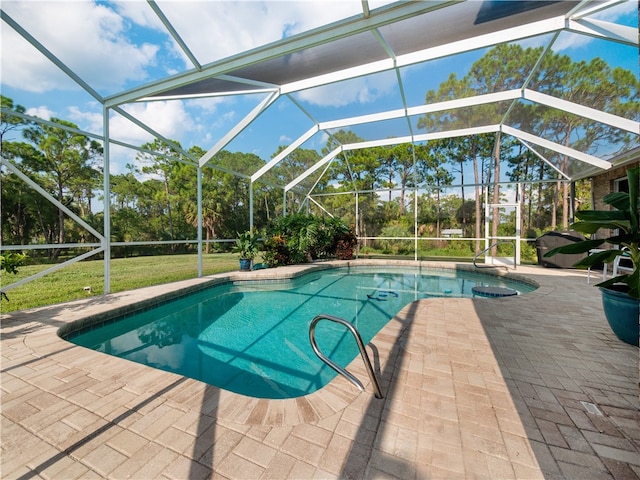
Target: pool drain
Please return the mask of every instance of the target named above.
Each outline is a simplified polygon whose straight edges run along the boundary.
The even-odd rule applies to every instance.
[[[588,413],[599,416],[603,416],[602,412],[601,412],[595,404],[583,401],[580,402],[587,411]]]

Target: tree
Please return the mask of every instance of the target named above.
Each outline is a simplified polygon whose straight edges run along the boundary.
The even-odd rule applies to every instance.
[[[155,139],[153,142],[142,145],[142,148],[156,153],[150,153],[142,152],[137,154],[136,160],[142,164],[142,173],[146,174],[151,176],[151,181],[155,180],[161,182],[162,188],[154,188],[154,199],[158,205],[163,205],[160,211],[166,213],[166,217],[168,222],[169,236],[170,241],[176,239],[174,228],[174,224],[172,203],[174,199],[173,193],[170,189],[169,181],[173,170],[175,168],[180,155],[175,149],[159,139]],[[174,245],[171,249],[175,249]]]
[[[435,192],[436,198],[435,211],[436,237],[441,237],[441,221],[442,217],[441,204],[441,194],[443,186],[450,185],[453,180],[453,176],[445,167],[448,161],[448,156],[450,143],[449,139],[429,141],[425,146],[416,146],[416,155],[418,159],[418,166],[421,171],[421,177],[426,184],[430,185],[429,190]]]
[[[0,94],[0,99],[2,110],[0,114],[0,144],[2,144],[4,150],[5,135],[12,130],[18,130],[31,123],[24,120],[20,117],[16,115],[6,114],[3,112],[10,111],[20,114],[24,114],[26,110],[22,105],[14,105],[13,100]]]
[[[216,233],[221,221],[221,213],[222,208],[219,202],[215,197],[216,185],[213,174],[213,169],[206,167],[201,170],[202,196],[202,227],[205,233],[205,253],[210,253],[210,244],[211,240],[216,238]],[[192,226],[198,226],[198,217],[197,200],[196,203],[190,202],[185,209],[185,218]],[[188,152],[198,159],[203,156],[206,152],[199,147],[194,146]]]
[[[541,48],[525,48],[516,44],[497,45],[475,62],[467,75],[459,79],[454,73],[435,90],[428,91],[425,98],[427,103],[484,94],[502,90],[528,88],[550,95],[628,118],[636,117],[640,111],[638,93],[640,82],[634,72],[611,67],[601,59],[575,62],[568,56],[545,51]],[[557,143],[594,154],[614,142],[620,142],[627,148],[637,142],[637,136],[602,123],[595,122],[564,111],[525,102],[502,102],[495,104],[477,106],[430,114],[419,119],[418,127],[431,131],[460,128],[497,122],[504,118],[511,125]],[[555,210],[562,204],[562,225],[568,226],[568,185],[565,181],[551,207]],[[526,160],[540,173],[539,181],[556,172],[541,165],[541,160],[530,157]],[[550,159],[562,171],[570,170],[569,158],[555,153]],[[513,145],[500,144],[500,161],[509,157]],[[495,183],[500,181],[499,163],[494,163],[495,170],[492,174]],[[543,188],[539,187],[537,202],[543,202]],[[538,204],[536,211],[543,213],[542,205]],[[457,159],[463,165],[463,156]]]
[[[407,143],[397,144],[391,147],[379,147],[379,156],[383,159],[382,167],[377,170],[389,170],[389,178],[388,187],[391,188],[394,186],[392,179],[397,179],[400,187],[400,194],[399,205],[400,209],[399,214],[402,215],[405,213],[406,189],[415,186],[415,174],[417,173],[414,155],[414,148],[412,144]]]
[[[62,204],[66,206],[73,206],[75,200],[82,198],[85,202],[85,209],[80,208],[80,214],[90,212],[89,204],[92,196],[90,187],[99,181],[100,171],[94,164],[102,154],[102,149],[101,145],[85,136],[66,129],[50,125],[34,125],[24,130],[24,136],[36,148],[37,152],[24,150],[21,155],[21,164],[34,172],[40,172],[44,188],[53,192],[53,196]],[[59,208],[55,243],[65,243],[65,213]],[[54,118],[50,121],[73,130],[78,128],[73,123]],[[55,248],[51,254],[56,258],[60,250]]]
[[[226,172],[234,171],[249,175],[255,172],[264,165],[264,161],[255,154],[251,154],[222,150],[211,160],[210,165],[220,167],[228,171],[210,169],[210,177],[203,178],[203,191],[206,182],[207,196],[211,196],[211,200],[206,200],[219,215],[218,235],[223,238],[235,238],[237,233],[249,230],[250,179]],[[254,211],[254,228],[259,231],[265,224],[264,210]],[[206,198],[203,194],[203,203]]]
[[[33,214],[34,196],[38,194],[20,179],[13,174],[0,169],[0,185],[2,186],[1,231],[4,242],[11,244],[27,244],[34,235],[37,228],[36,218]],[[21,158],[34,156],[38,154],[31,144],[8,140],[8,132],[17,131],[30,124],[17,115],[12,115],[4,112],[11,111],[20,114],[25,113],[25,108],[20,105],[14,105],[13,100],[0,94],[2,110],[0,114],[0,154],[4,160],[14,163],[19,162]]]
[[[359,236],[368,236],[367,231],[368,226],[375,223],[375,214],[378,200],[374,190],[383,186],[383,182],[378,176],[378,171],[380,164],[379,150],[372,148],[344,152],[337,156],[328,172],[333,181],[334,191],[339,192],[358,191],[358,204],[359,208],[358,217],[359,222],[358,230]],[[340,145],[362,142],[364,140],[351,131],[340,130],[332,135],[323,149],[323,154],[328,154]],[[334,208],[349,205],[353,205],[354,199],[343,195],[332,198]],[[343,217],[348,224],[355,224],[355,209],[351,209],[350,216]]]
[[[321,159],[319,153],[315,150],[298,148],[281,159],[282,160],[265,175],[265,181],[275,185],[284,186],[292,181],[304,173]],[[296,210],[300,204],[294,195],[287,197],[287,210],[291,212]],[[274,158],[282,153],[289,146],[280,146],[271,158]],[[315,191],[322,191],[326,184],[326,180],[315,185]],[[267,212],[270,212],[268,198],[264,196],[265,207],[267,207]],[[321,170],[315,177],[310,178],[311,181],[320,180],[318,177],[322,172]],[[308,189],[304,189],[306,194],[312,185]],[[305,187],[301,186],[301,190]]]

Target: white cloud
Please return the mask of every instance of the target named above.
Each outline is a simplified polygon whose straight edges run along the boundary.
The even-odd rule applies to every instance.
[[[72,121],[78,125],[80,129],[93,133],[102,134],[103,130],[103,115],[100,113],[91,111],[83,110],[76,106],[71,106],[68,108],[69,114],[69,120]]]
[[[181,102],[151,102],[146,104],[136,104],[125,107],[126,111],[134,117],[168,139],[180,140],[186,132],[193,128],[192,120]],[[147,132],[120,115],[115,114],[110,121],[110,133],[112,137],[131,143],[137,144],[152,141],[153,137]]]
[[[218,110],[220,106],[233,102],[227,97],[211,97],[209,98],[199,98],[188,100],[186,101],[188,106],[197,108],[204,112],[209,113],[214,113]]]
[[[184,139],[194,128],[193,121],[181,102],[149,102],[151,103],[129,105],[124,108],[128,113],[168,139],[178,141],[187,149]],[[155,137],[120,114],[115,113],[110,117],[109,130],[110,138],[135,146],[139,146],[153,141]],[[84,111],[77,107],[69,107],[69,118],[81,128],[86,131],[101,134],[103,130],[103,117],[101,112]],[[112,144],[111,151],[111,173],[124,173],[124,166],[128,163],[133,163],[138,151]]]
[[[49,120],[52,118],[58,118],[57,114],[49,109],[48,107],[44,106],[40,106],[38,107],[28,108],[25,113],[28,115],[37,117],[45,120]]]
[[[119,14],[130,19],[138,25],[160,31],[164,30],[164,26],[158,16],[153,11],[145,1],[117,1],[113,2]]]
[[[60,60],[68,65],[85,81],[95,88],[120,89],[129,80],[141,80],[146,78],[145,68],[153,63],[159,47],[146,43],[136,45],[125,38],[127,26],[122,17],[107,7],[90,2],[3,2],[3,9]],[[2,62],[3,84],[33,92],[41,92],[57,88],[67,89],[72,85],[67,77],[17,35],[13,29],[5,25],[2,31]],[[9,44],[18,48],[5,48]]]
[[[381,74],[369,77],[361,77],[333,84],[326,85],[298,92],[296,96],[301,100],[320,107],[341,107],[356,103],[360,104],[364,104],[372,102],[379,98],[392,93],[397,86],[396,78],[394,74],[386,74]]]
[[[42,55],[33,49],[27,42],[8,26],[3,25],[1,29],[1,42],[3,46],[1,56],[2,84],[35,93],[41,93],[56,88],[72,89],[76,88],[72,80],[50,62]],[[6,48],[8,44],[12,48]]]

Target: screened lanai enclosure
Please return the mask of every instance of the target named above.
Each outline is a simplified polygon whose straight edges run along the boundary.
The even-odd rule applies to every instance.
[[[636,1],[448,1],[390,2],[359,0],[317,2],[273,1],[21,2],[2,2],[2,181],[3,208],[2,252],[73,251],[69,258],[31,277],[2,287],[4,292],[77,261],[99,256],[104,257],[104,293],[110,292],[111,258],[140,245],[176,245],[198,254],[198,276],[202,275],[202,255],[210,246],[226,246],[239,231],[262,229],[273,217],[303,213],[341,218],[355,230],[361,255],[373,251],[423,258],[430,248],[465,241],[471,256],[504,239],[514,245],[512,264],[519,264],[522,246],[547,228],[567,228],[575,208],[588,197],[583,180],[637,159],[640,132],[638,90],[638,17]],[[54,153],[71,149],[83,169],[63,168]],[[22,188],[35,192],[42,198],[21,214]],[[132,217],[149,228],[144,235],[132,227]],[[60,228],[44,228],[47,221]]]

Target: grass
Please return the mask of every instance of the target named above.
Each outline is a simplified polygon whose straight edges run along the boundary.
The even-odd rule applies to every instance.
[[[78,262],[7,292],[9,301],[1,300],[0,308],[3,313],[54,304],[84,298],[91,295],[101,295],[104,291],[103,277],[104,271],[104,262],[100,260]],[[187,279],[197,277],[197,255],[170,255],[111,259],[111,289],[112,293]],[[203,254],[203,275],[239,270],[237,255],[230,253]],[[4,270],[0,278],[1,285],[8,285],[47,269],[52,265],[31,265],[20,268],[18,274],[7,274]],[[83,290],[86,286],[91,286],[91,294]]]

